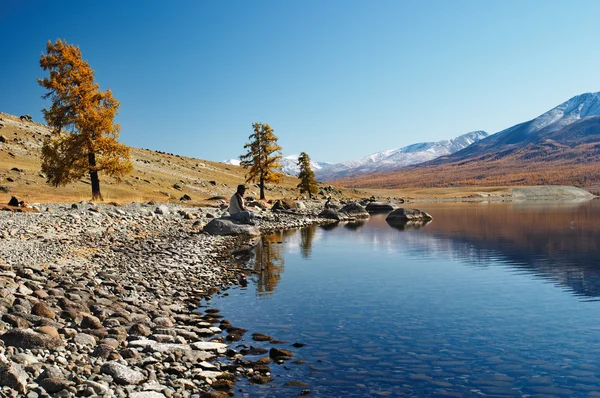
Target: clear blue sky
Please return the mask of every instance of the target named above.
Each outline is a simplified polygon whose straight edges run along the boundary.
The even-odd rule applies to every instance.
[[[505,0],[373,1],[334,0],[244,1],[48,1],[2,0],[0,7],[0,111],[17,115],[30,113],[36,121],[42,121],[41,109],[50,103],[40,98],[44,92],[35,79],[45,76],[38,63],[47,41],[61,38],[79,46],[95,72],[101,89],[111,88],[121,105],[118,121],[122,127],[121,139],[125,144],[217,161],[240,156],[254,121],[271,124],[286,155],[307,152],[313,160],[335,162],[359,158],[378,151],[405,146],[417,142],[448,139],[479,128],[492,133],[533,118],[577,94],[600,91],[600,1]]]

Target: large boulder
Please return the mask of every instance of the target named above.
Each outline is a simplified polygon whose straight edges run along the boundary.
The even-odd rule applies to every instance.
[[[362,218],[369,218],[370,216],[369,212],[367,211],[365,207],[361,206],[358,202],[350,202],[340,209],[340,212],[344,213],[353,218],[359,219]]]
[[[204,225],[203,231],[208,233],[212,235],[235,235],[258,236],[261,234],[258,228],[254,226],[246,224],[240,224],[234,223],[231,219],[227,218],[215,218],[210,221],[205,227]]]
[[[399,208],[390,213],[386,218],[386,221],[389,223],[403,222],[416,221],[427,221],[432,220],[432,216],[425,212],[417,209]]]
[[[344,218],[338,211],[334,209],[327,208],[322,211],[322,212],[318,214],[318,217],[328,219],[340,221],[342,221]]]
[[[366,205],[366,210],[370,213],[376,213],[389,212],[394,210],[398,207],[394,205],[395,204],[384,202],[370,202],[370,203]]]

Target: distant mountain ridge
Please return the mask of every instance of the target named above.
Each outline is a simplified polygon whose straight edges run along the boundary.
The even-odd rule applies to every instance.
[[[508,128],[481,140],[459,151],[418,165],[403,169],[402,173],[379,172],[341,178],[336,183],[353,187],[415,187],[530,185],[565,185],[588,186],[600,184],[600,92],[583,94],[575,96],[535,118]]]
[[[473,131],[450,140],[444,140],[436,142],[425,142],[413,144],[399,149],[393,149],[375,153],[360,159],[356,160],[329,165],[320,169],[315,171],[316,178],[320,180],[329,180],[348,176],[368,173],[378,171],[397,169],[429,161],[433,159],[459,151],[482,139],[486,138],[489,134],[484,131]]]
[[[473,131],[452,139],[435,142],[424,142],[412,144],[406,147],[378,152],[360,159],[335,164],[311,160],[311,167],[317,179],[321,181],[377,171],[396,169],[429,161],[438,157],[454,153],[484,138],[488,137],[488,133],[484,131]],[[287,174],[295,176],[299,174],[298,155],[294,154],[284,157],[280,161],[281,171]],[[239,166],[239,159],[230,159],[220,162],[225,164]]]
[[[284,157],[280,160],[280,171],[286,174],[294,176],[298,175],[300,171],[298,164],[298,159],[299,155],[295,154]],[[325,162],[316,162],[311,160],[310,164],[313,171],[317,171],[323,169],[321,168],[327,167],[332,164]],[[231,165],[240,166],[240,159],[229,159],[221,162],[221,163]]]
[[[473,157],[500,151],[506,155],[522,148],[524,144],[538,143],[548,139],[553,139],[566,142],[569,140],[569,135],[561,134],[554,134],[579,121],[596,116],[600,116],[600,92],[586,93],[575,96],[537,117],[533,119],[505,129],[485,139],[478,142],[464,150],[456,152],[450,156],[438,159],[434,164],[442,164],[448,162],[467,159]]]

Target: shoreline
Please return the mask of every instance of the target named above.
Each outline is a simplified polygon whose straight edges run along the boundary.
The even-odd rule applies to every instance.
[[[254,245],[248,237],[214,236],[201,232],[201,226],[222,213],[217,207],[193,207],[184,203],[133,203],[120,206],[81,202],[74,204],[43,204],[38,212],[0,212],[0,278],[2,286],[0,292],[0,367],[0,396],[82,396],[102,395],[120,397],[225,397],[234,390],[236,379],[245,378],[252,383],[262,384],[270,381],[270,362],[282,363],[293,348],[273,342],[274,352],[255,352],[237,348],[241,340],[251,341],[244,328],[220,317],[218,309],[210,307],[210,296],[232,286],[241,284],[246,271],[232,261],[234,254]],[[276,231],[337,221],[317,217],[326,204],[323,200],[301,201],[298,209],[293,211],[260,211],[259,230],[262,235]],[[256,362],[245,360],[244,355],[266,355]],[[490,198],[471,198],[467,201],[486,201]],[[411,200],[407,204],[426,202]]]
[[[235,388],[235,378],[245,377],[255,384],[269,382],[268,359],[258,364],[243,360],[243,353],[234,349],[244,330],[219,317],[218,309],[210,308],[198,313],[203,299],[209,304],[211,295],[238,283],[239,270],[230,261],[234,249],[248,244],[247,238],[207,235],[199,230],[197,222],[203,223],[220,212],[214,208],[199,208],[173,204],[131,204],[119,206],[80,203],[73,205],[42,205],[43,211],[22,213],[0,212],[1,245],[0,278],[4,284],[0,294],[1,331],[0,364],[0,396],[49,396],[96,395],[142,397],[225,396]],[[332,222],[317,217],[309,210],[296,216],[282,213],[265,212],[260,226],[261,234],[318,223]],[[285,356],[269,353],[273,360],[281,361]],[[285,353],[285,346],[272,345]]]

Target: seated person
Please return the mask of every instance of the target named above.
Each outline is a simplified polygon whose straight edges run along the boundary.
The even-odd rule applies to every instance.
[[[231,219],[240,222],[240,223],[254,225],[254,213],[250,211],[245,207],[243,198],[246,188],[244,185],[238,185],[236,193],[231,197],[229,206],[228,211],[230,213]]]

